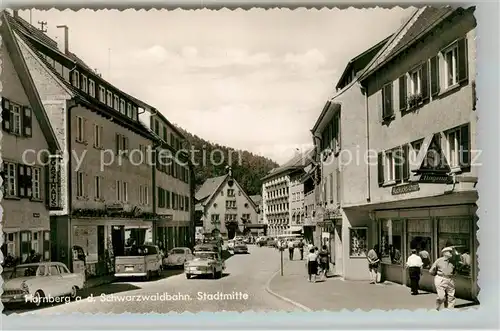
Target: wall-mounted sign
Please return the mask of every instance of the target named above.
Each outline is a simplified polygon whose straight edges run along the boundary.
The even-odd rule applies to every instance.
[[[425,174],[425,173],[420,176],[419,183],[429,183],[440,184],[444,184],[452,182],[452,180],[451,176],[444,174]]]
[[[405,184],[407,185],[396,186],[392,187],[392,192],[391,190],[392,195],[406,194],[408,193],[415,192],[420,190],[419,184],[417,183],[416,183]]]
[[[122,211],[123,209],[123,205],[120,203],[110,203],[112,204],[107,204],[105,208],[110,211]]]
[[[47,172],[48,170],[48,204],[49,210],[57,210],[61,208],[61,192],[60,188],[61,188],[60,182],[61,178],[60,170],[61,162],[61,156],[57,155],[50,155],[49,158],[48,167]]]
[[[157,215],[158,219],[170,221],[174,220],[173,219],[173,215],[169,214],[167,215]]]

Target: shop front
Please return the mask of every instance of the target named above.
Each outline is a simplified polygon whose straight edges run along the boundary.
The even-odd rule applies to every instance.
[[[378,231],[383,279],[401,284],[409,285],[409,279],[405,264],[411,249],[416,249],[424,262],[423,273],[420,283],[420,289],[428,291],[435,291],[433,277],[428,271],[435,260],[441,256],[441,250],[445,247],[454,246],[459,255],[459,262],[455,279],[456,287],[456,296],[462,298],[471,300],[477,298],[477,274],[476,251],[477,247],[476,234],[476,218],[475,214],[477,208],[475,204],[463,204],[465,205],[422,207],[407,209],[391,209],[375,212],[375,216],[378,227]]]
[[[175,221],[163,218],[156,221],[156,243],[162,251],[166,253],[172,249],[176,247],[188,247],[188,248],[192,245],[191,240],[190,229],[190,225],[188,221]]]
[[[317,223],[318,228],[318,232],[321,232],[321,241],[317,244],[318,248],[326,246],[330,254],[330,262],[333,266],[333,274],[337,276],[343,276],[343,255],[344,249],[342,239],[342,215],[332,212],[328,212],[324,214],[325,219]]]
[[[126,248],[134,244],[142,244],[152,241],[152,222],[139,219],[116,219],[74,218],[72,220],[71,239],[73,251],[73,260],[77,260],[79,251],[83,252],[86,273],[88,277],[110,274],[114,272],[114,257],[119,256],[124,254]]]

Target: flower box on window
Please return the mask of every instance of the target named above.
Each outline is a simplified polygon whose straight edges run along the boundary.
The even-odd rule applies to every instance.
[[[418,93],[419,94],[414,94],[409,96],[408,99],[408,105],[410,109],[415,107],[422,103],[423,99],[422,94]]]

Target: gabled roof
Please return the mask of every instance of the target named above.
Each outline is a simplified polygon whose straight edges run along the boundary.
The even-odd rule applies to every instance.
[[[228,176],[228,174],[226,174],[218,177],[214,177],[206,179],[202,186],[199,188],[195,195],[195,200],[199,201],[203,200],[209,197],[218,189]]]
[[[0,19],[2,23],[0,29],[2,40],[9,54],[16,72],[20,80],[28,99],[48,146],[51,153],[56,153],[61,151],[61,147],[58,141],[42,102],[30,73],[28,67],[22,54],[11,26],[8,20],[7,11],[2,11],[0,14]]]
[[[418,9],[410,17],[391,38],[364,70],[360,76],[360,81],[363,81],[392,59],[408,48],[438,24],[448,17],[457,10],[449,6],[440,7],[432,6],[427,6]]]
[[[311,148],[304,153],[299,153],[292,158],[281,166],[277,168],[271,170],[266,176],[261,179],[264,180],[289,172],[297,170],[302,169],[312,162],[312,159],[314,155],[315,149]]]

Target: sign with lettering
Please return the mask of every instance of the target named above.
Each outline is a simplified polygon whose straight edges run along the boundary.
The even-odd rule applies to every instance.
[[[450,171],[450,167],[441,147],[441,138],[440,134],[434,134],[428,146],[424,158],[420,166],[419,173],[447,173]],[[422,148],[426,148],[423,145]]]
[[[123,209],[123,205],[120,203],[114,203],[110,204],[107,204],[105,208],[110,211],[122,211]]]
[[[49,155],[48,170],[48,204],[49,210],[57,210],[61,209],[61,195],[60,184],[61,176],[60,172],[61,156],[57,155]]]
[[[157,215],[158,218],[162,220],[172,221],[173,219],[173,215],[169,214],[165,214],[167,215]]]
[[[392,187],[392,192],[391,190],[392,195],[406,194],[408,193],[415,192],[420,190],[420,185],[419,187],[418,183],[411,183],[406,185],[396,186]]]
[[[451,176],[444,174],[433,174],[425,173],[420,176],[419,183],[424,183],[443,184],[450,183],[453,181],[452,180]]]

